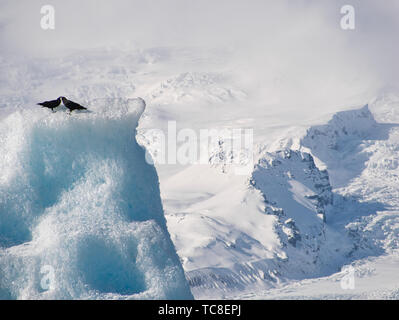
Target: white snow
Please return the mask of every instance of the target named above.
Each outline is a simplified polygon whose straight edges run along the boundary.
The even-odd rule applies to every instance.
[[[357,300],[374,299],[397,300],[399,297],[399,285],[397,279],[397,273],[399,262],[397,255],[381,255],[383,256],[358,260],[350,266],[354,269],[353,280],[344,278],[350,275],[346,271],[349,266],[344,267],[342,271],[326,277],[308,279],[300,281],[293,281],[280,287],[266,291],[234,296],[237,299],[290,299],[324,299],[335,300],[352,299]]]
[[[391,21],[374,30],[359,14],[359,28],[350,33],[339,29],[339,9],[335,4],[287,5],[283,0],[273,5],[255,0],[252,4],[206,1],[197,6],[184,5],[184,11],[168,0],[153,6],[142,3],[132,10],[132,2],[115,1],[98,12],[85,5],[77,12],[71,0],[58,9],[89,19],[78,19],[73,28],[63,28],[66,15],[59,15],[57,30],[53,34],[26,28],[27,11],[9,2],[2,13],[9,7],[22,15],[0,28],[0,54],[0,297],[25,299],[68,298],[84,299],[177,298],[288,299],[398,299],[399,237],[399,90],[395,85],[383,87],[397,76],[397,49],[393,48],[397,13],[396,7],[364,4],[365,16]],[[145,164],[142,145],[151,153],[159,147],[153,129],[168,132],[168,121],[176,121],[177,129],[254,129],[254,164],[248,175],[236,175],[232,165],[220,163],[216,159],[228,160],[231,155],[223,151],[223,140],[211,152],[208,164]],[[54,114],[34,104],[62,95],[87,106],[92,112],[67,116],[62,108]],[[342,268],[353,267],[354,287],[347,289],[341,282],[347,275]],[[46,290],[42,282],[52,271],[55,279]],[[147,105],[142,115],[141,102],[131,98],[142,96]],[[131,34],[145,40],[146,45],[139,45]],[[116,19],[121,23],[110,25]]]

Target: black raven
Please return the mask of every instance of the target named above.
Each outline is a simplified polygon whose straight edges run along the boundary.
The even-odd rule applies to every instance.
[[[79,104],[67,99],[68,98],[62,97],[61,96],[62,101],[66,108],[68,108],[70,110],[70,114],[73,110],[86,110],[88,109],[84,107]]]
[[[61,102],[61,98],[63,97],[59,97],[59,98],[55,100],[47,101],[40,103],[36,104],[38,105],[42,105],[40,106],[44,107],[51,109],[54,113],[54,111],[53,109],[59,106]]]

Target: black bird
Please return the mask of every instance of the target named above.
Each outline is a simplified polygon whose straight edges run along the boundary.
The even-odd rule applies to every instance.
[[[61,96],[62,101],[66,108],[68,108],[70,110],[70,114],[73,110],[86,110],[88,109],[84,107],[79,104],[67,99],[68,98],[62,97]]]
[[[42,105],[40,106],[44,107],[51,109],[54,113],[54,111],[53,109],[59,106],[61,102],[61,99],[62,97],[57,98],[59,99],[47,101],[40,103],[36,104],[38,105]]]

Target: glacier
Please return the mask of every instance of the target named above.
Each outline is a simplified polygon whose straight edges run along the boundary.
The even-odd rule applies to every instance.
[[[26,64],[12,59],[1,61],[0,116],[0,147],[1,222],[0,295],[4,298],[156,298],[174,297],[176,285],[190,297],[200,298],[267,299],[316,299],[397,298],[398,294],[398,144],[398,89],[375,96],[372,90],[349,99],[335,92],[316,107],[272,102],[274,96],[259,96],[255,84],[247,81],[246,69],[235,69],[237,60],[226,51],[200,51],[190,48],[159,48],[119,50],[99,49],[54,58],[29,60]],[[121,146],[122,141],[141,152],[133,138],[137,126],[137,143],[149,149],[157,147],[150,134],[154,128],[167,132],[167,122],[176,121],[178,129],[254,128],[254,169],[249,175],[237,176],[228,165],[213,162],[214,158],[228,159],[222,148],[212,149],[208,164],[145,166],[155,178],[145,177],[139,185],[131,181],[144,170],[129,167],[126,160],[132,155]],[[45,96],[57,96],[59,91],[95,111],[68,116],[62,111],[52,114],[33,105]],[[140,251],[140,244],[150,245],[148,229],[138,232],[150,224],[157,230],[166,228],[169,234],[165,233],[167,249]],[[138,116],[130,114],[127,98],[142,96],[148,104],[137,125]],[[346,266],[355,268],[356,289],[344,290],[340,285]],[[132,188],[140,195],[154,188],[153,210],[137,202]],[[168,280],[158,260],[171,262],[179,280]],[[143,269],[140,258],[154,264],[152,270]],[[109,157],[102,147],[113,151],[117,158]],[[61,289],[44,289],[53,284],[62,285]],[[139,275],[153,274],[153,282]],[[18,211],[18,216],[5,215],[10,210]],[[161,214],[148,220],[149,212]],[[60,148],[69,150],[58,158]],[[94,191],[83,196],[82,189]],[[134,202],[136,210],[130,210],[129,204]]]
[[[318,167],[327,169],[329,174],[333,198],[330,206],[326,212],[326,227],[335,231],[335,241],[340,251],[332,250],[329,254],[331,260],[319,261],[318,265],[324,268],[329,264],[338,262],[343,266],[336,271],[331,270],[324,275],[316,274],[307,279],[299,279],[268,291],[238,295],[236,298],[276,299],[392,299],[397,300],[399,296],[398,277],[398,234],[399,229],[398,192],[398,153],[397,94],[384,92],[363,107],[335,113],[327,123],[310,126],[295,147],[311,152]],[[345,288],[342,283],[348,275],[347,267],[352,268],[353,288]],[[286,144],[294,147],[293,139],[289,139]],[[331,240],[331,232],[326,238]],[[321,253],[327,248],[323,245]],[[325,243],[331,249],[332,244]]]
[[[0,299],[193,299],[185,275],[167,229],[160,196],[158,176],[154,167],[145,161],[145,150],[135,139],[136,127],[145,108],[144,100],[138,98],[121,100],[112,99],[93,101],[90,113],[77,113],[70,116],[63,110],[53,113],[43,109],[31,109],[16,111],[1,119],[0,127]]]

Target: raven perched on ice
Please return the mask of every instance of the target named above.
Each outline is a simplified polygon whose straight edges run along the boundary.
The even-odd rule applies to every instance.
[[[67,99],[68,98],[62,97],[61,96],[62,101],[66,108],[68,108],[70,110],[70,114],[73,110],[86,110],[88,109],[84,107],[79,104]]]
[[[62,97],[57,98],[59,99],[47,101],[40,103],[36,104],[38,105],[42,105],[40,106],[45,107],[51,109],[54,113],[54,110],[53,109],[59,106],[61,102]]]

